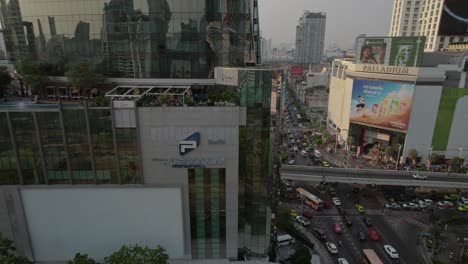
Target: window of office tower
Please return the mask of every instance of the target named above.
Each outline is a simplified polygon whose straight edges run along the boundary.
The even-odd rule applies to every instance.
[[[0,8],[4,25],[3,31],[9,57],[17,62],[24,58],[47,62],[50,75],[63,75],[67,65],[87,60],[95,70],[111,77],[146,78],[207,78],[215,66],[242,66],[246,63],[243,58],[255,57],[250,48],[253,43],[251,22],[254,16],[250,14],[249,0],[228,1],[210,0],[197,1],[193,0],[11,0],[0,2]]]
[[[192,258],[200,259],[207,258],[222,258],[226,256],[226,224],[225,175],[225,169],[197,169],[188,169],[189,185],[190,215],[191,237]]]

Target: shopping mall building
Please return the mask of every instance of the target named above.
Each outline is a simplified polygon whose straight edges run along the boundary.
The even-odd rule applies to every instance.
[[[9,100],[0,105],[0,232],[13,240],[19,254],[30,258],[38,263],[64,263],[80,251],[100,261],[123,245],[136,244],[154,247],[160,243],[167,251],[173,264],[185,260],[210,259],[216,263],[240,259],[265,258],[270,251],[273,175],[272,157],[282,72],[254,68],[260,59],[257,0],[225,1],[162,0],[64,0],[58,1],[8,0],[0,1],[1,19],[7,59],[13,65],[23,62],[41,62],[47,64],[47,72],[54,84],[46,88],[47,98],[63,101],[34,104]],[[108,104],[83,103],[63,78],[67,65],[87,61],[93,71],[106,75]]]
[[[447,158],[459,157],[466,158],[468,154],[468,138],[465,133],[468,129],[468,95],[467,76],[468,66],[467,61],[468,53],[425,53],[422,57],[422,62],[417,67],[403,66],[393,66],[388,63],[376,64],[369,64],[353,61],[337,60],[333,61],[328,108],[328,127],[336,136],[339,144],[343,146],[356,146],[355,150],[359,155],[370,156],[372,146],[380,145],[382,151],[389,145],[401,146],[401,161],[404,162],[410,149],[416,149],[422,162],[426,161],[430,155],[436,153]]]

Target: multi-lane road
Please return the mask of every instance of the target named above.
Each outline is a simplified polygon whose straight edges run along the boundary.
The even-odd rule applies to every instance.
[[[281,178],[286,179],[308,181],[316,182],[318,181],[367,184],[386,185],[416,186],[431,187],[462,188],[468,188],[468,175],[463,174],[426,172],[420,174],[428,177],[426,180],[418,179],[414,179],[412,175],[418,172],[411,171],[377,170],[345,168],[324,168],[324,167],[285,165],[283,163],[281,170]]]

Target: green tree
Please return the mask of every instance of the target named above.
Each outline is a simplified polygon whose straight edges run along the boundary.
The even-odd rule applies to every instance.
[[[310,264],[311,262],[311,256],[310,252],[307,247],[300,243],[297,243],[295,247],[295,253],[291,260],[291,263],[294,264]]]
[[[100,263],[91,258],[86,254],[83,254],[77,253],[74,258],[70,261],[68,261],[68,264],[98,264]]]
[[[47,68],[47,64],[42,62],[32,62],[27,60],[23,60],[18,66],[18,69],[27,87],[35,94],[43,95],[43,86],[47,83],[48,79]],[[21,95],[25,97],[23,86],[21,86]]]
[[[292,218],[290,214],[290,210],[286,208],[281,208],[278,217],[278,227],[283,230],[288,230],[292,228],[293,227],[293,223]]]
[[[394,159],[398,158],[397,157],[398,152],[398,148],[395,146],[387,146],[385,149],[385,155],[388,157],[386,158],[390,157]]]
[[[324,142],[325,143],[329,143],[334,142],[334,138],[333,137],[329,132],[328,130],[324,130],[322,133],[323,138]]]
[[[407,155],[410,160],[412,160],[413,165],[415,165],[419,154],[416,149],[415,150],[414,148],[409,150]]]
[[[136,245],[132,246],[122,246],[119,250],[108,257],[105,258],[105,264],[139,264],[143,263],[148,264],[167,264],[168,262],[169,256],[166,254],[165,249],[158,245],[155,249]]]
[[[16,256],[15,252],[16,250],[15,245],[14,247],[13,241],[5,237],[0,233],[0,264],[30,264],[34,263],[27,258],[19,256]]]
[[[80,90],[83,90],[83,96],[87,96],[89,90],[93,89],[97,85],[103,82],[105,78],[103,75],[97,73],[91,69],[89,64],[85,62],[81,62],[83,63],[73,64],[67,65],[67,70],[65,74],[69,81],[72,86]]]
[[[460,171],[463,164],[463,159],[459,158],[460,157],[456,157],[450,160],[452,161],[450,163],[451,171],[455,172],[459,172]]]
[[[284,152],[281,152],[280,157],[281,161],[286,161],[287,160],[289,156],[288,153]]]

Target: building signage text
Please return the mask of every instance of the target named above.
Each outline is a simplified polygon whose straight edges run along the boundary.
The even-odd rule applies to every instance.
[[[409,75],[409,71],[408,67],[389,66],[379,65],[363,65],[363,71],[366,72],[380,73],[391,74]]]
[[[193,157],[195,158],[174,158],[160,159],[154,158],[153,161],[160,161],[162,165],[167,166],[165,167],[180,168],[205,168],[211,166],[223,166],[224,164],[224,158],[199,158]]]

